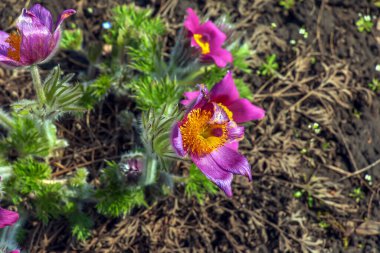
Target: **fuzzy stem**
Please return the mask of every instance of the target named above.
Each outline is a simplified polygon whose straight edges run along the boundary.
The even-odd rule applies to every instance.
[[[46,99],[42,85],[41,79],[37,65],[32,65],[30,68],[31,73],[33,81],[33,85],[38,99],[40,105],[41,105],[45,104],[46,100]]]
[[[5,128],[10,129],[13,127],[13,123],[14,123],[12,119],[2,110],[0,108],[0,125],[3,125]]]
[[[152,156],[147,156],[145,169],[144,170],[143,174],[140,179],[140,184],[146,186],[154,183],[156,178],[157,167],[158,163],[156,159]]]

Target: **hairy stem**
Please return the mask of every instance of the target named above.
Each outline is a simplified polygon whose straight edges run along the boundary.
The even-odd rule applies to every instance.
[[[11,129],[13,127],[13,123],[14,123],[10,116],[1,109],[0,110],[0,125],[1,125],[6,128],[9,129]]]
[[[140,184],[146,186],[154,183],[156,178],[157,168],[158,163],[155,157],[151,156],[148,156],[146,160],[146,166],[145,166],[143,174],[140,179]]]
[[[37,65],[32,65],[30,68],[31,73],[33,81],[33,85],[38,99],[40,105],[43,105],[46,101],[46,99],[44,91],[42,86],[41,79]]]

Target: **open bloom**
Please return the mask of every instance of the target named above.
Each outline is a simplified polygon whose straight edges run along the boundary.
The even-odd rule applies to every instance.
[[[0,31],[0,63],[6,66],[13,67],[29,66],[31,65],[40,63],[49,59],[55,52],[58,49],[61,36],[60,26],[63,21],[64,20],[75,13],[75,10],[70,9],[62,12],[54,25],[52,16],[50,12],[40,4],[36,4],[29,10],[23,9],[22,13],[17,22],[17,31],[9,34],[3,31]]]
[[[2,208],[0,208],[0,228],[4,228],[6,226],[10,226],[17,222],[17,221],[19,218],[19,216],[17,212],[10,211]]]
[[[222,48],[222,46],[226,40],[226,36],[215,24],[210,21],[208,21],[203,24],[201,24],[198,17],[194,11],[190,8],[187,9],[187,17],[184,23],[185,28],[188,30],[191,41],[191,46],[195,47],[200,49],[202,56],[202,60],[206,61],[213,60],[218,67],[225,67],[228,63],[232,63],[233,58],[230,52]]]
[[[229,196],[232,196],[231,184],[234,173],[246,176],[251,180],[251,173],[250,166],[246,158],[238,152],[238,141],[242,140],[244,136],[244,127],[237,125],[241,123],[262,118],[266,115],[264,110],[252,104],[246,99],[241,99],[237,89],[232,78],[232,74],[228,73],[224,78],[209,91],[202,84],[199,91],[189,92],[185,93],[186,99],[181,102],[188,107],[188,111],[182,120],[174,125],[171,138],[173,147],[177,154],[181,156],[189,155],[192,160],[203,173]]]

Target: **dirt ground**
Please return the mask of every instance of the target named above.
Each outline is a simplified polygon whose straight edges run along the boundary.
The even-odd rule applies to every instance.
[[[255,103],[266,109],[267,115],[263,121],[249,125],[241,149],[252,165],[253,179],[251,183],[242,177],[236,177],[233,184],[234,198],[226,198],[222,193],[207,199],[203,205],[184,196],[184,187],[178,184],[173,194],[157,201],[147,208],[136,209],[131,215],[124,218],[109,220],[96,214],[92,206],[87,207],[96,224],[90,239],[85,242],[77,242],[71,236],[64,221],[54,221],[45,226],[36,220],[27,221],[28,236],[23,248],[29,252],[297,252],[380,252],[380,224],[380,205],[380,165],[374,166],[362,173],[355,173],[380,159],[380,98],[367,87],[373,78],[380,78],[375,66],[380,63],[378,38],[380,34],[376,29],[377,17],[371,33],[360,33],[355,25],[360,13],[380,17],[379,9],[374,6],[373,1],[341,0],[310,0],[296,1],[295,7],[288,11],[280,7],[277,0],[178,1],[140,0],[137,5],[154,8],[154,14],[166,19],[169,39],[173,39],[184,18],[186,8],[191,7],[213,19],[228,12],[255,52],[250,61],[253,74],[244,76],[245,81],[251,84]],[[130,99],[117,97],[112,94],[93,111],[86,113],[84,118],[67,117],[57,122],[60,135],[68,140],[71,146],[51,162],[56,178],[64,177],[80,166],[90,169],[91,180],[96,180],[105,160],[118,160],[121,154],[133,146],[135,139],[132,128],[121,127],[116,115],[124,109],[136,110]],[[41,1],[56,14],[65,8],[78,9],[77,15],[67,23],[74,22],[85,31],[85,46],[100,39],[101,23],[110,19],[110,9],[119,3],[130,2],[120,0],[102,1],[76,0],[56,1]],[[0,69],[0,104],[6,107],[14,100],[33,96],[28,72]],[[25,3],[17,0],[2,0],[0,4],[0,28],[9,30]],[[85,58],[82,62],[67,52],[60,52],[54,61],[60,63],[66,71],[82,72],[89,68]],[[269,54],[277,54],[280,69],[274,77],[268,78],[255,75],[256,71]],[[364,195],[357,199],[351,195],[358,187]],[[318,132],[308,126],[317,122],[321,128]],[[307,39],[299,33],[300,28],[305,28],[308,33]],[[371,182],[365,179],[366,174],[373,176]],[[302,191],[302,196],[297,198],[293,195]]]

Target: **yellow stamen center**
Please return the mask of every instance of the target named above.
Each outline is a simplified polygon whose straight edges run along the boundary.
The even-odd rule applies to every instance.
[[[9,37],[7,38],[5,42],[7,42],[9,45],[7,56],[13,60],[18,61],[20,61],[20,55],[21,41],[21,37],[19,33],[11,33]]]
[[[184,148],[191,154],[202,156],[210,153],[218,148],[222,146],[227,142],[228,138],[227,127],[227,123],[218,124],[216,123],[210,123],[210,119],[212,118],[212,112],[199,109],[194,109],[188,114],[184,123],[180,127],[180,131],[182,136]]]
[[[202,40],[202,37],[204,37],[200,34],[195,34],[193,35],[195,42],[196,40],[196,42],[200,47],[202,51],[202,54],[206,54],[210,53],[210,46],[208,42]]]

